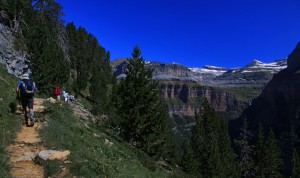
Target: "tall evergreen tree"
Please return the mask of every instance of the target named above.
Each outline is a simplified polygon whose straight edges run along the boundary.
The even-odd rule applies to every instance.
[[[197,161],[197,172],[203,177],[240,177],[237,165],[236,157],[231,147],[230,138],[229,138],[226,125],[222,119],[217,116],[213,108],[208,103],[206,98],[204,102],[201,107],[201,108],[195,117],[196,124],[192,130],[192,134],[191,143],[196,161]]]
[[[298,153],[296,149],[294,147],[293,149],[291,163],[291,169],[292,167],[291,176],[293,178],[300,178],[300,158]]]
[[[195,159],[194,160],[194,155],[193,150],[189,141],[187,140],[186,139],[183,143],[182,148],[182,153],[180,165],[181,165],[183,171],[191,174],[195,174],[196,172],[196,164],[197,166]]]
[[[122,137],[131,144],[143,150],[151,156],[160,156],[165,150],[167,138],[168,115],[163,107],[159,93],[157,81],[152,80],[152,70],[145,69],[145,62],[141,56],[140,58],[141,52],[137,46],[133,49],[132,58],[128,59],[129,64],[127,65],[126,78],[121,80],[118,86],[117,93],[118,101],[116,105],[117,113],[119,117],[118,123]]]
[[[108,85],[112,83],[111,78],[112,78],[109,64],[107,64],[107,60],[109,60],[110,56],[109,52],[105,52],[107,53],[103,56],[101,60],[95,60],[92,72],[92,76],[90,80],[91,85],[89,89],[90,91],[91,98],[93,102],[93,104],[92,113],[96,115],[104,114],[108,114],[110,110],[109,108],[111,104],[110,101],[108,91]]]
[[[265,176],[268,177],[274,177],[274,178],[278,177],[282,177],[281,172],[283,164],[283,161],[281,157],[281,151],[278,142],[272,129],[270,129],[267,140],[266,139],[265,146],[265,152],[264,150],[265,157],[265,161],[266,165],[265,170]]]
[[[46,3],[42,3],[42,1],[33,1],[35,11],[28,11],[24,18],[28,26],[23,29],[23,33],[26,40],[26,44],[28,48],[29,59],[31,62],[32,77],[36,82],[41,92],[49,92],[49,88],[51,88],[55,85],[60,85],[67,81],[69,74],[70,69],[68,61],[57,39],[57,33],[53,33],[56,27],[51,24],[60,20],[61,9],[57,2],[55,6],[51,6],[56,3],[54,1],[52,4]],[[39,7],[35,6],[38,4],[40,5]]]
[[[254,173],[253,156],[253,147],[250,143],[251,137],[253,136],[251,131],[248,129],[248,125],[247,118],[245,118],[244,121],[243,126],[241,130],[239,146],[240,148],[240,167],[242,175],[242,177],[247,178],[254,177]]]
[[[264,142],[265,144],[265,137],[263,128],[261,124],[259,124],[259,127],[257,135],[256,142],[254,146],[254,158],[255,172],[255,176],[258,177],[263,177],[264,171],[263,169],[264,167],[265,154],[264,153],[265,147]]]
[[[258,177],[282,177],[281,173],[279,172],[282,170],[283,162],[281,156],[281,152],[279,146],[272,129],[270,129],[267,139],[264,138],[264,132],[262,127],[260,124],[259,128],[256,142],[255,147],[254,157],[255,169],[255,176]]]
[[[33,77],[40,89],[40,91],[46,91],[53,87],[53,85],[60,85],[68,80],[70,68],[69,63],[65,58],[62,50],[54,40],[52,40],[50,31],[44,26],[37,25],[33,28],[29,38],[32,39],[30,44],[27,45],[30,52],[31,52],[31,56]]]

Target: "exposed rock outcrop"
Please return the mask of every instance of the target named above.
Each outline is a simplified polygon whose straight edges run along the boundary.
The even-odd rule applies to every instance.
[[[15,41],[16,40],[12,32],[9,27],[5,26],[5,25],[0,23],[0,64],[4,64],[6,67],[9,73],[13,74],[16,76],[22,75],[23,67],[27,65],[27,64],[31,62],[27,60],[27,53],[21,49],[17,49],[17,47],[13,44],[16,44]]]
[[[244,108],[245,109],[248,104],[246,101],[241,100],[235,95],[226,91],[207,86],[202,86],[196,83],[183,83],[161,82],[161,93],[162,97],[167,104],[168,108],[170,114],[177,114],[193,116],[195,113],[195,111],[199,109],[200,105],[205,98],[207,98],[209,102],[212,106],[217,112],[235,112],[236,114],[240,114]],[[230,119],[234,119],[233,115]]]

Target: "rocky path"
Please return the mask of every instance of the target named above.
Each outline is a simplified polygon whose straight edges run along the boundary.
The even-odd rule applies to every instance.
[[[23,124],[19,133],[18,131],[16,138],[13,143],[8,146],[7,149],[10,159],[10,163],[12,167],[11,170],[11,176],[14,178],[44,178],[44,172],[43,167],[39,165],[34,163],[33,158],[44,148],[38,143],[41,141],[39,137],[38,130],[42,127],[42,123],[36,121],[34,127],[27,127]],[[36,98],[34,103],[34,107],[35,113],[43,111],[43,99]],[[39,120],[36,117],[35,120]]]

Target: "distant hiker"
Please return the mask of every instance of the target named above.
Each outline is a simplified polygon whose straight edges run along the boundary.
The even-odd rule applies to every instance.
[[[62,93],[63,98],[64,96],[64,101],[67,102],[68,102],[68,97],[69,97],[67,92],[63,90]]]
[[[60,100],[60,94],[61,96],[60,88],[57,86],[55,86],[54,89],[54,97],[56,97],[59,102]]]
[[[36,86],[34,82],[33,81],[29,79],[29,75],[30,74],[26,73],[22,75],[20,79],[21,79],[18,83],[16,90],[17,95],[20,92],[21,101],[22,107],[25,117],[25,124],[28,126],[33,126],[34,124],[34,114],[33,110],[34,94],[36,90]],[[30,124],[28,124],[28,118],[27,107],[29,108],[29,112]]]
[[[68,95],[68,101],[73,102],[75,101],[75,96],[73,95]]]

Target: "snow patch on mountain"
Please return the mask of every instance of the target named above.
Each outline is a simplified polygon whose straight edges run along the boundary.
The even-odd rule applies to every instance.
[[[213,74],[211,75],[217,76],[221,75],[227,71],[226,68],[222,67],[212,66],[207,65],[202,68],[189,68],[191,71],[197,74]]]
[[[243,73],[252,72],[267,72],[276,73],[286,68],[287,66],[287,59],[275,61],[275,62],[268,63],[264,63],[260,61],[255,59],[251,63],[247,65],[243,68],[241,68],[241,72]]]

